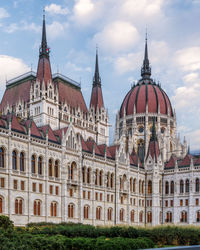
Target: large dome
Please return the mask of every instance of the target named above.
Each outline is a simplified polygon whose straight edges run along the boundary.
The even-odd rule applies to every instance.
[[[173,116],[173,112],[172,108],[171,103],[167,95],[164,91],[160,86],[156,84],[150,79],[147,80],[141,79],[138,84],[133,86],[129,92],[128,92],[123,101],[120,110],[120,118],[123,117],[125,110],[125,115],[132,115],[134,112],[134,104],[135,106],[135,111],[137,114],[140,113],[145,113],[146,111],[146,105],[148,105],[148,113],[158,113],[160,108],[160,114],[167,115],[168,115],[168,109],[169,111],[170,116]]]

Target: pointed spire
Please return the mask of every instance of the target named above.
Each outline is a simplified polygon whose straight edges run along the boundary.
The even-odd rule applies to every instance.
[[[154,117],[153,122],[152,130],[151,139],[149,140],[153,141],[157,141],[156,130],[155,123],[155,119]]]
[[[98,57],[98,47],[96,47],[96,58],[95,67],[95,71],[93,79],[93,85],[101,85],[101,79],[99,73]]]
[[[40,50],[40,56],[45,55],[45,56],[49,56],[50,49],[49,48],[47,45],[46,30],[45,15],[45,10],[43,10],[43,21],[42,34],[42,38]]]
[[[151,75],[151,68],[149,62],[148,56],[148,52],[147,37],[147,33],[146,31],[145,46],[145,50],[143,64],[141,71],[141,75],[143,79],[149,79]]]

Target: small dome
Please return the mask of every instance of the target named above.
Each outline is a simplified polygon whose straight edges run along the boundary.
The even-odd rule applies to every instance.
[[[128,92],[123,101],[120,110],[120,119],[124,114],[124,109],[125,111],[125,115],[132,115],[134,112],[134,104],[135,106],[135,111],[137,114],[146,112],[146,105],[148,105],[148,113],[158,113],[160,107],[160,114],[166,115],[168,114],[168,110],[169,108],[169,113],[172,118],[173,116],[173,112],[172,108],[171,103],[167,95],[162,88],[158,85],[154,83],[152,79],[141,79],[137,85],[133,86],[129,92]]]

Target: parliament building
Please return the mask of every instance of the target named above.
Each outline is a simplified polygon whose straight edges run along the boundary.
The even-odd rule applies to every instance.
[[[31,222],[70,222],[105,226],[120,225],[128,225],[137,226],[169,224],[184,225],[189,224],[198,225],[200,221],[200,156],[194,156],[190,154],[186,140],[181,141],[177,134],[176,114],[167,95],[160,85],[151,78],[151,69],[148,56],[147,38],[145,44],[144,58],[141,70],[141,78],[130,89],[124,99],[116,115],[115,132],[113,143],[109,146],[109,116],[104,104],[98,61],[98,52],[96,52],[96,60],[89,107],[87,107],[82,93],[80,84],[59,73],[52,74],[49,54],[50,50],[47,44],[45,18],[43,18],[42,39],[40,48],[37,72],[29,72],[6,82],[6,89],[0,104],[0,214],[7,215],[16,225],[21,226]]]

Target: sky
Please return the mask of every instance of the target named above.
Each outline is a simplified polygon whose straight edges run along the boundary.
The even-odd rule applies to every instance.
[[[126,94],[130,89],[132,84],[139,80],[144,53],[145,33],[147,27],[149,56],[152,70],[152,78],[159,82],[168,95],[176,112],[178,131],[182,139],[185,135],[191,150],[200,151],[200,31],[199,26],[200,20],[200,0],[47,0],[0,0],[0,98],[3,96],[5,81],[31,70],[36,71],[41,37],[43,8],[45,9],[48,45],[51,49],[50,58],[53,73],[59,72],[80,83],[87,107],[90,99],[95,62],[95,50],[98,45],[99,57],[99,65],[105,106],[108,110],[111,127],[110,135],[113,136],[116,115]]]

